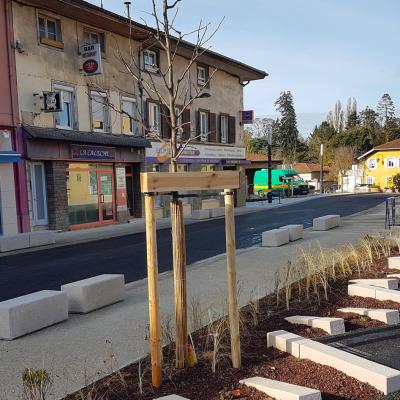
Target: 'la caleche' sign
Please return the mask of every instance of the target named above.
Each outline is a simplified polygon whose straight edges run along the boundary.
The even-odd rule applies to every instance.
[[[115,148],[109,147],[92,146],[76,145],[71,145],[71,158],[75,160],[115,160]]]

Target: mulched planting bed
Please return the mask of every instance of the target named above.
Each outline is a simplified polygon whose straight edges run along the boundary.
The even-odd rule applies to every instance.
[[[192,400],[265,400],[271,398],[256,390],[239,385],[239,380],[255,376],[265,377],[320,390],[324,400],[367,400],[381,399],[382,393],[370,386],[348,376],[332,368],[306,360],[301,360],[272,348],[267,348],[266,337],[267,332],[283,329],[308,338],[316,338],[328,335],[324,331],[302,325],[291,324],[284,320],[285,316],[300,315],[332,316],[345,318],[346,332],[354,330],[382,326],[382,322],[371,320],[367,317],[354,314],[338,313],[337,308],[355,307],[400,309],[400,304],[389,301],[383,301],[347,296],[348,280],[358,278],[384,278],[388,272],[386,257],[380,257],[369,270],[330,282],[329,299],[324,301],[323,294],[310,295],[310,300],[305,300],[303,290],[300,296],[294,287],[289,312],[285,306],[284,294],[278,307],[276,303],[276,295],[269,295],[258,302],[258,312],[255,317],[254,308],[247,306],[241,310],[241,333],[242,367],[239,371],[231,368],[229,337],[228,329],[222,330],[219,338],[221,342],[215,374],[211,371],[212,353],[212,339],[209,334],[214,329],[205,327],[193,334],[198,363],[195,367],[178,370],[174,368],[174,349],[172,344],[164,348],[164,382],[161,389],[156,389],[151,386],[150,357],[143,359],[140,366],[136,363],[122,369],[116,373],[99,381],[84,391],[91,391],[91,397],[82,397],[86,399],[129,400],[150,400],[170,394],[177,394]],[[67,396],[66,400],[82,400],[81,393]]]

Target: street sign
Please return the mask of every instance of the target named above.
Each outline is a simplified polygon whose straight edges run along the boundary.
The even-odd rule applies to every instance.
[[[81,70],[84,75],[88,76],[102,74],[102,63],[100,43],[96,44],[82,45],[80,50],[81,56]]]
[[[43,92],[43,96],[44,106],[43,111],[46,112],[59,112],[63,110],[63,100],[62,102],[61,92],[57,91],[52,91],[54,92]]]
[[[254,120],[254,111],[252,110],[248,110],[244,111],[241,111],[241,120],[242,124],[252,124]]]

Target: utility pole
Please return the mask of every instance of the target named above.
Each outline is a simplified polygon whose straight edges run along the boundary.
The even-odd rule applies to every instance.
[[[321,142],[320,153],[320,194],[324,193],[323,192],[323,160],[324,150],[324,146]]]
[[[267,144],[268,164],[268,191],[267,195],[268,203],[272,203],[273,196],[272,193],[272,125],[268,123],[267,128]]]

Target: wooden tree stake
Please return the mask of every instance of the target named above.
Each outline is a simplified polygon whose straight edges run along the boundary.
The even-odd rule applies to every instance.
[[[158,266],[157,249],[156,226],[154,210],[155,202],[155,198],[153,194],[146,193],[145,198],[146,235],[147,261],[148,287],[149,305],[150,337],[150,346],[152,377],[152,383],[155,388],[160,388],[162,383],[162,370],[161,365],[162,361],[161,344],[161,329],[159,305],[158,280]]]
[[[237,298],[236,264],[235,243],[235,232],[234,209],[234,197],[231,189],[225,189],[225,219],[226,241],[227,265],[228,287],[229,323],[230,321],[231,352],[232,364],[234,368],[241,368],[241,363],[240,337],[239,324],[239,312]]]
[[[186,254],[185,231],[183,212],[183,205],[181,200],[176,199],[172,199],[170,204],[171,212],[172,237],[173,255],[174,288],[175,302],[176,334],[176,368],[184,368],[187,354],[187,299],[186,276]]]

